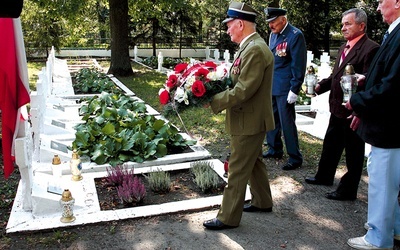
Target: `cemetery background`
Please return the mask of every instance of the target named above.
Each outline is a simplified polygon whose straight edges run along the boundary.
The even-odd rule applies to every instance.
[[[217,212],[216,208],[209,211],[171,214],[167,215],[115,221],[77,226],[72,228],[63,228],[34,232],[25,232],[2,235],[0,249],[102,249],[106,248],[125,249],[251,249],[346,249],[346,240],[351,237],[360,235],[364,233],[363,224],[366,217],[366,198],[367,178],[364,172],[357,202],[335,202],[323,198],[324,193],[332,189],[328,187],[317,187],[304,184],[304,177],[314,173],[320,150],[321,140],[300,131],[301,141],[301,146],[307,159],[301,169],[291,172],[280,171],[279,165],[284,164],[285,158],[279,161],[265,160],[269,170],[275,204],[274,213],[270,214],[257,213],[253,214],[243,214],[241,226],[234,230],[218,232],[204,230],[201,224],[204,220],[214,217]],[[210,144],[205,147],[212,154],[218,154],[226,149],[228,142],[222,141],[217,144]],[[18,170],[9,181],[18,181]],[[343,169],[338,169],[337,181],[343,173]],[[303,130],[304,126],[299,126],[299,130]]]

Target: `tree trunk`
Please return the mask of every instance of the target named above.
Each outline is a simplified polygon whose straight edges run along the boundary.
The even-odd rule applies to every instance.
[[[128,76],[133,75],[133,71],[131,66],[129,54],[128,33],[128,0],[109,0],[110,14],[111,45],[111,60],[110,67],[108,73],[117,76]]]
[[[330,52],[330,29],[331,25],[329,21],[330,4],[330,0],[327,0],[325,3],[325,11],[324,9],[325,20],[324,35],[323,40],[324,48],[324,52]]]

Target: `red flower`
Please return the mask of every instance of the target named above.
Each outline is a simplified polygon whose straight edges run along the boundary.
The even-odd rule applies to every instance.
[[[204,68],[201,68],[196,71],[194,75],[195,75],[196,79],[207,79],[207,76],[209,72],[210,71]]]
[[[166,86],[170,88],[174,88],[177,84],[178,80],[177,76],[172,74],[173,75],[170,75],[166,83]]]
[[[169,92],[166,90],[162,90],[164,91],[161,91],[159,95],[160,101],[160,103],[164,105],[168,103],[170,99]]]
[[[206,93],[206,89],[202,81],[198,80],[197,80],[193,83],[192,87],[192,91],[193,95],[197,97],[201,97]]]
[[[214,62],[210,61],[208,61],[204,63],[205,67],[209,68],[213,68],[211,69],[216,70],[217,66]]]
[[[186,71],[186,69],[188,65],[187,63],[180,63],[182,64],[177,64],[174,69],[176,74],[182,73],[185,69]]]

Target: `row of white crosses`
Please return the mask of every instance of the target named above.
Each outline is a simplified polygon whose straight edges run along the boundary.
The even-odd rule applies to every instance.
[[[320,58],[321,66],[318,67],[318,79],[320,80],[328,77],[331,73],[331,69],[329,65],[330,61],[330,57],[327,52],[323,52],[323,53]],[[210,57],[211,52],[210,48],[207,46],[205,50],[206,61],[207,60],[214,59],[212,60],[219,61],[220,55],[220,53],[218,49],[214,49],[214,57],[212,58]],[[307,67],[311,65],[312,65],[315,69],[316,65],[312,63],[314,56],[311,51],[307,51]],[[157,69],[158,71],[162,71],[162,66],[164,57],[163,56],[161,50],[158,54],[158,65]],[[229,63],[231,56],[228,49],[224,51],[224,56],[223,56],[225,63]],[[138,59],[137,54],[138,50],[136,45],[134,49],[134,55],[136,61]]]

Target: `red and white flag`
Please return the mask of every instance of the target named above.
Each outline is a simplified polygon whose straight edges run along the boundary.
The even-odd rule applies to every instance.
[[[29,83],[27,65],[20,18],[0,18],[0,32],[1,36],[0,43],[0,107],[2,118],[2,145],[3,155],[4,175],[6,179],[10,176],[14,169],[15,153],[14,142],[17,135],[20,122],[27,118],[25,104],[30,103],[29,88]]]

